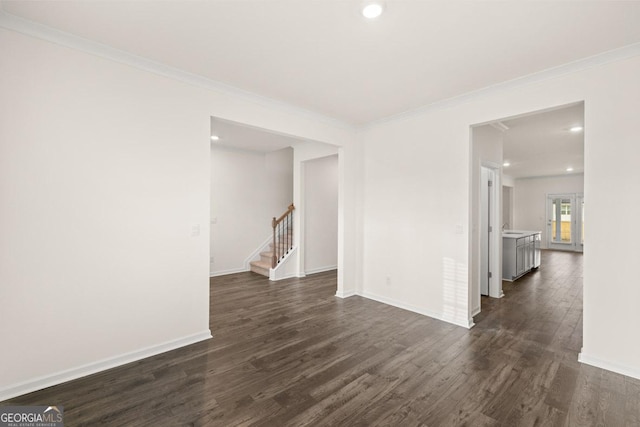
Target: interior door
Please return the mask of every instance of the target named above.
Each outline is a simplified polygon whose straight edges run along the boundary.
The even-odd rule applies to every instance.
[[[573,193],[571,194],[564,194],[548,195],[547,202],[547,246],[549,249],[578,251],[582,251],[584,242],[583,235],[584,219],[583,215],[584,209],[584,200],[582,195]]]

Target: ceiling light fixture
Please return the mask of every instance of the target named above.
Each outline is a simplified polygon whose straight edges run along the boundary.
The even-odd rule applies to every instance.
[[[583,127],[581,126],[575,126],[569,129],[571,130],[569,131],[574,132],[579,132],[583,130]]]
[[[572,172],[574,169],[571,167],[567,167],[569,168],[566,168],[567,173],[568,172]]]
[[[381,15],[383,11],[383,7],[381,3],[369,3],[364,6],[362,10],[362,15],[368,19],[372,19],[376,18]]]
[[[211,140],[213,141],[217,141],[221,138],[219,136],[215,135],[211,135]]]
[[[508,167],[510,166],[510,162],[506,161],[503,163],[503,167]]]

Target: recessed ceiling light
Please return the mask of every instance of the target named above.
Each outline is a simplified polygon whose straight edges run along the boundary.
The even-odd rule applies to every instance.
[[[508,167],[510,166],[510,162],[506,161],[503,163],[503,167]]]
[[[574,132],[579,132],[583,130],[583,127],[581,126],[575,126],[569,129],[571,130],[569,131]]]
[[[378,3],[370,3],[368,4],[367,4],[363,7],[362,12],[363,16],[369,19],[373,19],[376,18],[381,15],[383,11],[383,7],[382,4]]]
[[[569,168],[566,168],[567,173],[568,172],[572,172],[574,169],[571,167],[567,167]]]
[[[211,138],[212,141],[217,141],[221,138],[220,137],[216,135],[212,135]]]

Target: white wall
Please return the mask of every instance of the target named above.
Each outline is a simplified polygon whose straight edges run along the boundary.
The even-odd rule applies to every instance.
[[[584,174],[575,174],[573,175],[550,177],[517,179],[515,183],[514,192],[514,229],[542,231],[542,239],[541,246],[547,248],[547,239],[548,229],[546,223],[546,204],[547,194],[570,193],[584,193]]]
[[[197,82],[183,82],[141,69],[124,54],[121,63],[103,57],[104,48],[38,27],[26,28],[38,37],[56,39],[54,43],[0,28],[0,174],[0,302],[0,340],[5,344],[0,355],[0,400],[206,338],[209,334],[209,165],[210,161],[209,124],[211,115],[291,135],[342,145],[351,141],[355,132],[340,124],[303,112],[239,95],[205,88]],[[200,234],[193,236],[194,226],[200,224]],[[91,55],[67,46],[94,51]],[[346,241],[345,248],[356,246],[354,241]],[[345,180],[350,183],[355,177],[348,173]],[[0,12],[0,27],[7,23]],[[110,50],[106,56],[119,56]]]
[[[584,346],[580,360],[640,377],[640,341],[628,338],[635,335],[640,316],[637,304],[640,299],[640,288],[631,281],[640,250],[622,229],[640,217],[640,194],[611,183],[640,182],[640,170],[635,164],[640,155],[640,147],[637,143],[637,113],[640,109],[640,58],[637,49],[626,58],[622,55],[614,61],[598,63],[592,58],[582,70],[575,64],[552,77],[525,80],[520,84],[512,83],[465,99],[461,103],[449,102],[372,125],[363,134],[364,145],[363,294],[463,325],[471,310],[467,300],[470,276],[469,267],[468,233],[456,234],[457,227],[468,223],[470,211],[469,126],[585,100],[585,200],[588,205],[589,245],[584,252]],[[625,208],[615,220],[621,229],[612,228],[610,207],[625,199]]]
[[[245,260],[271,236],[271,218],[280,216],[293,201],[293,148],[287,148],[267,153],[234,149],[212,145],[211,152],[211,221],[210,244],[213,261],[210,266],[211,275],[227,274],[247,270]]]
[[[514,196],[514,187],[512,186],[502,185],[502,211],[501,222],[501,228],[505,230],[508,229],[514,229]]]
[[[640,217],[640,194],[611,183],[640,182],[637,112],[640,108],[640,49],[620,51],[605,57],[615,62],[579,64],[521,82],[512,82],[485,92],[375,124],[358,132],[335,121],[184,78],[176,81],[170,71],[148,72],[151,66],[82,40],[36,27],[23,29],[21,23],[7,23],[0,12],[0,25],[20,31],[0,29],[0,190],[0,301],[11,301],[0,310],[0,340],[21,351],[2,351],[1,399],[202,338],[208,334],[208,271],[209,125],[210,115],[307,139],[339,145],[340,219],[338,296],[359,293],[462,325],[470,319],[469,284],[470,154],[469,125],[585,100],[585,199],[588,204],[589,245],[584,255],[584,345],[580,360],[640,378],[640,341],[632,339],[640,322],[640,290],[631,279],[640,251],[623,228]],[[610,208],[622,200],[627,204],[612,226]],[[201,224],[201,236],[190,237],[194,224]],[[35,344],[47,351],[24,352]],[[294,184],[294,200],[302,193]]]
[[[304,268],[305,274],[337,269],[338,228],[338,156],[334,155],[304,162],[305,214],[305,237]]]
[[[338,179],[339,183],[338,202],[338,271],[336,296],[343,298],[363,292],[363,264],[364,242],[362,238],[363,233],[364,187],[364,153],[363,134],[358,131],[352,143],[339,148],[338,153]],[[351,177],[358,177],[355,179],[348,179]]]
[[[502,182],[503,186],[513,187],[515,184],[515,179],[512,177],[508,175],[503,173],[502,176]]]
[[[301,277],[305,277],[306,241],[306,233],[307,229],[306,222],[307,218],[306,211],[307,207],[306,199],[307,193],[305,190],[305,167],[306,163],[314,159],[318,159],[338,154],[339,148],[335,146],[312,141],[306,141],[294,147],[294,203],[295,207],[293,224],[294,242],[298,249],[294,252],[295,260],[294,264],[296,269],[295,276]],[[359,275],[354,265],[346,266],[348,277],[352,278],[347,285],[350,286],[355,286],[355,282],[353,278]],[[338,281],[344,283],[340,271]]]

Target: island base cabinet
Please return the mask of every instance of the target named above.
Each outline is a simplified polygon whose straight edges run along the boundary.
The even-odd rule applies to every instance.
[[[510,232],[507,237],[503,235],[503,280],[509,281],[513,281],[540,265],[540,254],[539,250],[540,232],[522,233]]]

